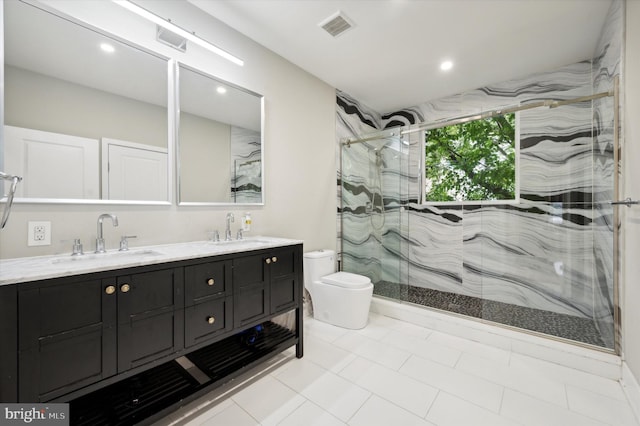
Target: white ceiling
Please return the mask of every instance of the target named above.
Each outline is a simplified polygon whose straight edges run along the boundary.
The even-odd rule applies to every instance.
[[[346,92],[380,113],[390,112],[449,95],[591,58],[612,0],[194,0],[188,1],[331,85]],[[335,39],[317,25],[339,10],[347,15],[356,26]],[[440,72],[439,65],[444,58],[454,61],[454,68],[448,73]]]

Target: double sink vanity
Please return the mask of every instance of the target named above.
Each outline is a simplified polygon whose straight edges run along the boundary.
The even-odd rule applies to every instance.
[[[302,357],[302,241],[268,237],[243,238],[241,231],[232,241],[229,214],[224,241],[207,241],[129,248],[126,235],[120,241],[120,250],[105,251],[101,220],[108,219],[117,227],[117,217],[107,214],[99,216],[95,252],[76,239],[66,255],[0,259],[0,401],[10,403],[70,403],[71,425],[84,425],[149,423],[294,345],[297,357]],[[190,208],[264,205],[264,96],[217,77],[207,58],[195,53],[178,53],[157,41],[155,26],[139,20],[140,30],[129,32],[112,23],[129,21],[130,13],[114,3],[104,1],[104,14],[88,15],[77,4],[26,0],[4,2],[4,104],[2,157],[23,180],[17,188],[15,203],[129,205]],[[106,44],[114,55],[97,48]]]
[[[302,241],[279,238],[255,237],[240,240],[214,242],[204,241],[153,246],[75,256],[61,255],[0,260],[0,328],[6,337],[0,350],[0,399],[4,402],[70,402],[71,424],[128,424],[151,422],[295,344],[297,357],[302,357]]]

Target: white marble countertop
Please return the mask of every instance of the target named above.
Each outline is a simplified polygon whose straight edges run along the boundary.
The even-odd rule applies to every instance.
[[[16,258],[0,260],[0,285],[5,285],[54,278],[98,272],[198,258],[292,245],[301,244],[303,241],[281,238],[256,236],[227,242],[200,241],[141,247],[133,247],[128,251],[121,252],[117,250],[112,250],[102,254],[88,253],[79,256],[59,255]]]

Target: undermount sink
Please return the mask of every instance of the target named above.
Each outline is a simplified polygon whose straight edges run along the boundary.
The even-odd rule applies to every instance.
[[[233,245],[240,244],[260,244],[269,243],[270,241],[262,239],[252,238],[248,238],[246,239],[236,240],[224,241],[220,241],[212,242],[212,244],[229,245],[229,244]]]
[[[103,253],[96,253],[58,258],[51,260],[51,263],[56,264],[74,262],[78,262],[96,260],[104,260],[129,258],[155,256],[163,254],[162,252],[150,249],[141,249],[137,250],[115,251]]]

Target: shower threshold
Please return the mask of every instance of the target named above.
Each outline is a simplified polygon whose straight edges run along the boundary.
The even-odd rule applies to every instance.
[[[374,294],[398,301],[407,302],[422,306],[480,319],[500,324],[570,340],[607,349],[612,349],[613,341],[610,346],[605,343],[594,321],[589,319],[511,304],[411,285],[380,281],[374,285]]]

